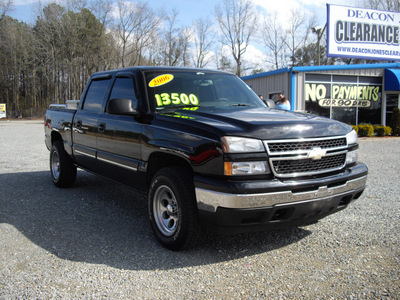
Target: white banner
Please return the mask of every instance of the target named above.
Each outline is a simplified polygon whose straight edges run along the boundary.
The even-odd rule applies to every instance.
[[[376,60],[400,60],[400,13],[342,6],[327,4],[328,27],[327,36],[328,56],[369,59]]]

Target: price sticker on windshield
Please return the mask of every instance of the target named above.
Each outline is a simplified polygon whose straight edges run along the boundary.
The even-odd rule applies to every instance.
[[[148,85],[150,86],[148,87],[157,87],[168,83],[173,80],[174,76],[171,74],[164,74],[159,76],[158,76],[151,80]]]
[[[180,93],[163,93],[159,94],[155,94],[155,98],[157,102],[158,107],[162,106],[175,105],[193,105],[195,106],[199,104],[199,101],[196,95],[192,94]]]

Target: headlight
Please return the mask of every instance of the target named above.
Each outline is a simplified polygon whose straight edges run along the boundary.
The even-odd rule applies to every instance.
[[[352,150],[353,151],[349,151],[346,156],[346,163],[347,165],[356,163],[358,159],[358,150]],[[351,132],[346,135],[347,143],[349,146],[352,145],[357,145],[358,143],[358,139],[357,134],[354,129]],[[350,147],[352,148],[354,149],[354,147]],[[355,147],[358,148],[358,146]]]
[[[353,144],[357,144],[358,142],[358,137],[356,132],[354,131],[356,130],[352,130],[351,132],[346,135],[347,143],[349,145]]]
[[[245,138],[237,137],[222,137],[222,141],[225,154],[226,153],[234,153],[255,152],[265,152],[263,144],[261,140]]]
[[[269,174],[270,172],[266,162],[264,161],[257,161],[255,162],[225,162],[224,165],[224,174],[229,176],[234,175],[252,175]]]

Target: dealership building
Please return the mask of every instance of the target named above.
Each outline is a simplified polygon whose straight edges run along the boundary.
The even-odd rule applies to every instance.
[[[336,65],[301,67],[285,68],[249,76],[241,77],[257,94],[262,95],[264,99],[272,99],[276,101],[279,93],[283,93],[290,101],[292,110],[306,112],[338,120],[349,124],[356,125],[362,123],[366,123],[388,125],[394,108],[399,108],[400,88],[400,63],[379,63],[377,64],[343,65]]]

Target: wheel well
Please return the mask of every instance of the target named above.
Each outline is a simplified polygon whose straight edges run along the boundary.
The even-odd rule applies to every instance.
[[[60,134],[58,132],[52,131],[51,134],[51,144],[53,144],[57,141],[62,140],[62,138]]]
[[[147,172],[147,183],[150,184],[151,180],[156,172],[161,169],[167,167],[178,166],[186,168],[192,172],[192,169],[189,163],[184,159],[175,155],[164,153],[155,153],[150,156],[148,163]]]

